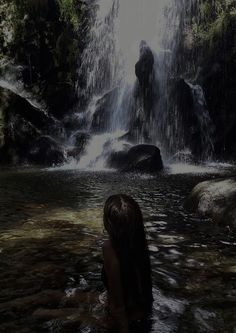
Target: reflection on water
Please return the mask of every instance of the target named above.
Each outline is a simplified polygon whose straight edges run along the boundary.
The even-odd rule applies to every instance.
[[[91,173],[71,171],[9,171],[0,173],[0,207],[1,211],[0,258],[0,304],[1,332],[108,332],[111,325],[105,315],[103,286],[100,280],[101,259],[101,244],[103,240],[102,225],[102,210],[105,199],[113,193],[124,192],[130,194],[139,202],[144,214],[152,266],[154,286],[154,302],[151,323],[153,332],[233,332],[236,327],[236,266],[235,257],[236,241],[234,236],[230,231],[213,226],[211,222],[186,213],[183,208],[184,199],[194,185],[203,180],[215,177],[215,173],[192,175],[171,174],[154,177],[131,175],[120,175],[113,173]]]

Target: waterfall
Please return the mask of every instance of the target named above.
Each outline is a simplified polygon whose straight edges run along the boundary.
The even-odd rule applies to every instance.
[[[183,9],[176,0],[99,0],[95,22],[90,34],[90,39],[87,47],[83,54],[77,76],[85,78],[85,84],[78,92],[79,98],[82,102],[73,116],[78,122],[77,134],[86,132],[90,138],[78,164],[79,168],[100,168],[106,165],[106,157],[114,150],[114,142],[119,146],[119,141],[129,144],[150,143],[159,146],[166,156],[175,155],[179,151],[192,151],[192,147],[185,143],[190,139],[186,127],[185,120],[192,121],[188,115],[182,115],[181,105],[175,106],[179,98],[171,87],[179,88],[174,83],[176,79],[171,71],[177,33],[180,28],[181,17]],[[209,114],[205,105],[204,95],[200,87],[186,82],[186,85],[191,92],[193,103],[193,112],[196,116],[202,133],[202,146],[207,147],[205,154],[206,156],[213,150],[211,136],[207,134],[207,128],[210,123]],[[71,144],[75,136],[74,131],[69,140]],[[191,1],[190,7],[196,1]]]
[[[101,96],[106,92],[119,84],[120,64],[119,50],[117,49],[116,32],[116,25],[119,9],[119,0],[101,0],[98,4],[99,6],[94,25],[91,30],[90,35],[90,39],[82,57],[81,63],[78,74],[81,77],[85,78],[85,87],[79,91],[79,95],[82,99],[89,102],[96,96]]]

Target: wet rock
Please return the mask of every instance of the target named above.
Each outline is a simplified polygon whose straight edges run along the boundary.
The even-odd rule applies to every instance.
[[[193,108],[194,104],[194,102],[191,89],[184,79],[181,78],[176,80],[172,82],[173,88],[172,92],[172,96],[174,99],[176,103],[178,108],[182,109],[184,116],[188,118],[190,112]]]
[[[204,217],[210,217],[214,223],[224,226],[228,226],[231,228],[236,228],[236,208],[235,204],[236,200],[236,178],[231,178],[227,179],[221,179],[206,181],[199,184],[194,188],[189,196],[186,201],[185,206],[188,210],[192,212],[196,212]]]
[[[113,152],[110,156],[108,160],[108,166],[111,168],[117,169],[121,170],[123,168],[127,161],[127,152],[123,151],[118,151],[120,152]]]
[[[84,111],[83,113],[82,111],[77,113],[66,115],[63,120],[64,121],[62,121],[65,128],[69,134],[72,134],[78,131],[78,129],[88,128],[88,121],[84,115]]]
[[[136,84],[133,91],[133,100],[130,106],[131,111],[132,119],[130,126],[131,132],[133,137],[143,137],[146,142],[150,142],[150,128],[151,122],[155,117],[156,106],[158,103],[160,97],[158,80],[157,80],[154,68],[154,61],[155,63],[154,55],[151,49],[145,41],[141,41],[140,46],[140,53],[139,60],[135,66],[135,72],[137,79]]]
[[[41,109],[37,102],[32,100],[27,97],[23,97],[11,91],[11,90],[0,87],[0,100],[1,104],[0,111],[0,162],[4,163],[15,164],[33,163],[47,165],[62,163],[64,159],[62,149],[56,141],[44,134],[49,133],[57,137],[64,134],[60,131],[62,128],[59,122],[48,114],[43,108]]]
[[[196,159],[195,161],[194,157],[190,151],[191,150],[181,150],[183,151],[179,151],[172,157],[172,161],[175,162],[182,162],[186,164],[196,163]]]
[[[181,142],[187,143],[188,147],[192,150],[193,146],[193,140],[200,139],[200,135],[201,134],[197,135],[197,130],[195,127],[197,123],[197,119],[194,113],[194,102],[190,86],[186,83],[184,79],[176,79],[170,81],[170,93],[169,100],[170,100],[169,107],[171,108],[170,113],[174,115],[175,119],[172,120],[178,122],[178,127],[181,128],[181,139],[177,136],[173,145],[176,145],[177,149],[178,147],[185,148],[181,146]]]
[[[84,152],[87,144],[90,138],[90,135],[91,134],[78,132],[74,134],[72,139],[74,147],[67,152],[68,156],[72,157],[76,159],[79,159]]]
[[[227,6],[219,13],[217,7],[210,5],[211,11],[206,10],[207,6],[201,13],[200,4],[193,7],[192,17],[187,24],[183,22],[179,25],[185,28],[179,29],[179,36],[177,41],[173,68],[181,75],[185,73],[203,87],[210,116],[213,122],[215,131],[214,136],[214,153],[217,159],[223,159],[231,160],[236,158],[236,115],[235,111],[236,105],[236,74],[235,51],[233,40],[235,33],[235,15],[231,12]],[[199,30],[195,36],[194,22],[198,21]],[[204,37],[201,32],[204,26]],[[217,0],[216,3],[220,4],[221,0]],[[190,43],[186,43],[187,38]],[[219,25],[219,18],[221,23]]]
[[[63,147],[58,144],[54,139],[48,136],[42,136],[35,140],[34,141],[29,151],[28,158],[29,161],[38,164],[49,166],[61,164],[65,161],[64,150],[63,152]]]
[[[154,64],[154,57],[152,52],[150,48],[145,41],[141,41],[140,46],[140,57],[138,62],[136,63],[135,68],[135,73],[139,81],[140,86],[143,87],[147,87],[150,82]]]
[[[0,88],[0,149],[4,146],[5,140],[5,135],[4,130],[6,125],[5,122],[5,109],[8,104],[8,99],[9,95],[7,90],[5,89]]]
[[[19,114],[23,112],[32,116],[33,110],[34,109],[26,100],[7,89],[0,87],[0,141],[1,139],[0,162],[3,163],[17,163],[24,157],[27,150],[29,146],[29,143],[31,140],[39,135],[36,128]]]
[[[96,102],[95,111],[93,115],[93,118],[91,126],[91,130],[94,132],[103,132],[108,129],[109,122],[112,112],[114,112],[113,108],[116,103],[116,101],[118,97],[118,88],[116,88],[108,92],[101,98]]]
[[[108,163],[110,167],[116,168],[123,172],[130,172],[153,173],[157,173],[163,170],[163,164],[159,148],[153,145],[147,145],[143,144],[139,145],[133,147],[126,152],[117,152],[112,154],[110,158]]]
[[[203,88],[198,84],[193,84],[182,78],[169,81],[170,88],[169,93],[169,123],[175,123],[175,125],[171,126],[172,136],[173,140],[170,140],[170,149],[175,150],[183,151],[187,148],[197,160],[203,160],[208,159],[213,152],[214,148],[214,133],[215,129],[208,109]]]

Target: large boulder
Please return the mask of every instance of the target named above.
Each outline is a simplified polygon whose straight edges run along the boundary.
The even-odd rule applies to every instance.
[[[202,182],[195,187],[187,199],[185,205],[186,209],[191,212],[198,213],[200,216],[212,218],[213,222],[220,225],[236,228],[236,178],[230,178],[228,179],[219,179]]]
[[[142,144],[133,147],[126,152],[116,152],[111,155],[108,163],[110,167],[115,168],[122,172],[130,172],[153,173],[151,174],[160,172],[163,168],[163,164],[159,148],[153,145]]]

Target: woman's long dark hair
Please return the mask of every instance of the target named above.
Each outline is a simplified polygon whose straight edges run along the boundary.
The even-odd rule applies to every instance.
[[[142,213],[137,202],[129,196],[124,194],[119,194],[108,197],[104,207],[104,226],[108,233],[113,247],[116,252],[120,262],[122,282],[125,294],[125,298],[132,297],[138,298],[144,302],[151,304],[152,300],[152,291],[151,270],[150,261],[144,226]]]

